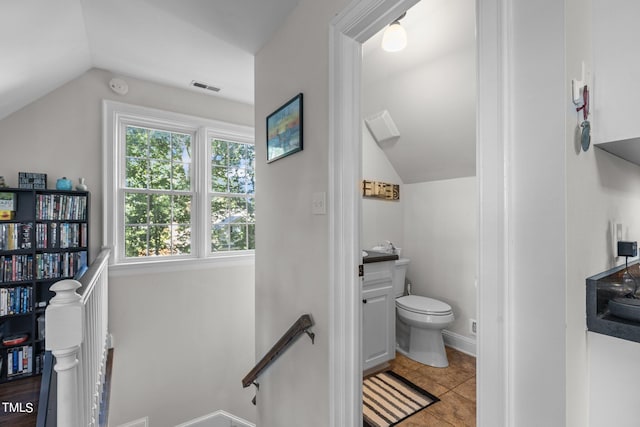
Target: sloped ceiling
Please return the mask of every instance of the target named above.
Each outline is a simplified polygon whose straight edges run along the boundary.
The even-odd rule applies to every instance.
[[[475,4],[473,0],[423,0],[408,11],[401,24],[407,30],[408,46],[404,51],[393,53],[385,52],[380,48],[381,33],[366,42],[363,48],[363,117],[368,117],[386,109],[390,114],[400,133],[400,138],[381,147],[405,184],[446,179],[475,175],[476,105]]]
[[[0,120],[12,113],[93,67],[103,68],[116,74],[159,82],[187,89],[193,79],[222,88],[218,96],[253,104],[253,56],[272,35],[300,0],[54,0],[0,1]]]

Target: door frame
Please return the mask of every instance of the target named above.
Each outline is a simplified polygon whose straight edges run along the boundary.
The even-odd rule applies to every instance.
[[[361,425],[362,371],[360,281],[358,277],[358,266],[361,262],[360,233],[360,203],[359,184],[361,177],[361,44],[420,0],[355,0],[331,21],[329,39],[329,250],[330,283],[329,288],[329,341],[330,347],[329,374],[330,426],[337,427]],[[508,425],[511,403],[509,394],[512,365],[509,326],[508,246],[509,238],[507,202],[508,188],[508,125],[509,121],[508,12],[509,0],[476,0],[477,66],[477,120],[476,165],[478,188],[478,284],[477,313],[478,323],[477,346],[477,426],[499,427]]]

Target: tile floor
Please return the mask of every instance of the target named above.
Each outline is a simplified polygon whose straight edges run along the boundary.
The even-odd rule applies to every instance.
[[[390,362],[392,370],[403,376],[441,399],[440,401],[410,417],[396,426],[401,427],[448,427],[453,426],[476,427],[476,358],[448,347],[446,347],[449,363],[449,368],[435,368],[418,363],[398,353],[395,359]]]

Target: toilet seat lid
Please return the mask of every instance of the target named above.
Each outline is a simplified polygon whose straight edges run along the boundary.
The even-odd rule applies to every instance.
[[[423,296],[412,295],[408,295],[396,299],[396,304],[400,307],[407,310],[420,313],[436,315],[443,315],[450,314],[452,311],[451,306],[441,301]]]

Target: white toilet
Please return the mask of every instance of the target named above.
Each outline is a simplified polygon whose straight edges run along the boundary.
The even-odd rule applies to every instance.
[[[396,300],[396,311],[397,315],[396,328],[397,351],[418,362],[435,367],[448,367],[448,361],[444,346],[442,331],[455,320],[451,306],[441,301],[423,296],[411,295],[404,295],[405,281],[405,276],[410,260],[405,258],[401,258],[395,261],[395,268],[393,274],[393,283]]]

